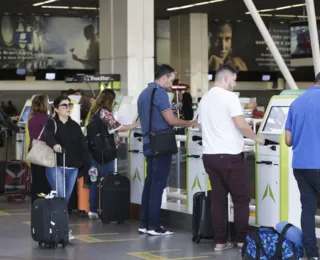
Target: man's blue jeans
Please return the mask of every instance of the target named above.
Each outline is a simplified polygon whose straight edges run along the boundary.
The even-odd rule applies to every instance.
[[[98,170],[98,174],[97,181],[92,183],[91,182],[90,193],[90,212],[97,213],[98,205],[98,184],[100,183],[100,179],[105,176],[114,174],[115,168],[115,160],[112,161],[106,164],[101,165],[94,160],[92,158],[92,163],[97,170]]]
[[[320,192],[320,170],[312,170],[294,169],[294,175],[297,181],[300,192],[300,197],[302,206],[301,223],[302,230],[303,236],[303,242],[308,258],[313,257],[319,257],[319,252],[318,252],[316,236],[315,231],[315,217],[317,209],[317,204]]]
[[[155,230],[161,227],[161,208],[162,198],[163,192],[167,185],[172,159],[171,155],[166,156],[152,157],[151,154],[151,149],[149,145],[145,144],[143,148],[144,152],[147,162],[147,175],[145,181],[142,195],[141,212],[141,227],[146,228],[150,230]]]
[[[64,197],[64,193],[63,172],[63,167],[57,167],[58,185],[58,189],[56,189],[56,174],[55,167],[51,168],[46,168],[46,174],[47,178],[52,190],[56,190],[58,194],[58,197]],[[77,180],[78,170],[77,168],[66,168],[65,171],[65,198],[67,202],[68,202],[73,190],[76,180]]]

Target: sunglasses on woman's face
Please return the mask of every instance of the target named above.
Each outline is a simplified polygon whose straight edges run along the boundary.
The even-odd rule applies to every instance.
[[[65,109],[69,109],[68,108],[72,109],[73,108],[73,104],[71,103],[67,104],[60,104],[59,107],[61,107]]]

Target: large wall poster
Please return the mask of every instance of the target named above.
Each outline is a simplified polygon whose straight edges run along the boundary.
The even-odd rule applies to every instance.
[[[209,19],[209,65],[209,70],[217,70],[222,64],[231,63],[240,71],[275,71],[279,70],[275,61],[255,24],[252,22],[215,22]],[[290,25],[278,23],[269,25],[269,30],[281,54],[285,60],[287,65],[290,65]]]
[[[1,23],[0,40],[0,68],[26,68],[28,72],[32,72],[38,69],[47,69],[51,68],[56,69],[99,69],[99,43],[98,20],[94,18],[62,17],[10,16],[5,15],[0,18]]]

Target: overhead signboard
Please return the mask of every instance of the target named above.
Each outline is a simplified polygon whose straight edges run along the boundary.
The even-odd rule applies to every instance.
[[[103,82],[120,81],[120,74],[97,74],[93,75],[83,74],[76,74],[78,75],[70,76],[66,76],[65,78],[65,82],[68,83],[80,83],[84,82],[88,83],[92,83],[97,82],[95,83]]]

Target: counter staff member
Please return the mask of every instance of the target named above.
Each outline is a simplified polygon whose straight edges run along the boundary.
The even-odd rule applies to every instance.
[[[203,160],[205,169],[209,176],[212,188],[212,223],[215,236],[215,250],[222,250],[232,248],[232,244],[227,242],[227,231],[225,223],[225,215],[227,204],[227,196],[230,192],[234,203],[235,219],[235,226],[237,234],[237,246],[242,248],[247,232],[249,217],[249,206],[250,198],[248,174],[243,151],[244,149],[244,136],[264,145],[264,139],[256,135],[248,124],[243,115],[243,111],[238,97],[233,91],[236,85],[237,72],[234,68],[228,65],[222,65],[216,74],[214,87],[207,92],[201,100],[199,107],[199,116],[198,121],[201,126],[203,138]]]
[[[299,97],[291,104],[288,115],[285,128],[285,139],[287,146],[292,147],[293,152],[292,167],[300,192],[300,197],[302,206],[301,223],[303,238],[303,242],[308,259],[319,259],[319,255],[315,230],[315,217],[317,209],[317,204],[320,192],[320,161],[319,157],[320,147],[320,134],[319,130],[320,126],[320,72],[315,79],[315,85],[309,88],[304,94]]]
[[[195,121],[186,121],[175,117],[172,110],[166,90],[170,88],[175,78],[175,72],[173,68],[168,65],[160,65],[155,74],[155,81],[149,84],[147,88],[143,90],[138,99],[138,112],[143,134],[143,150],[147,163],[147,175],[145,182],[142,196],[141,213],[141,224],[139,229],[139,233],[147,234],[155,236],[170,235],[174,233],[164,229],[161,224],[161,217],[160,215],[163,190],[166,188],[172,160],[172,155],[152,157],[151,148],[148,133],[149,129],[150,111],[150,106],[151,96],[154,88],[158,88],[155,92],[153,107],[152,122],[152,131],[158,131],[168,129],[174,126],[193,126],[199,124]]]

